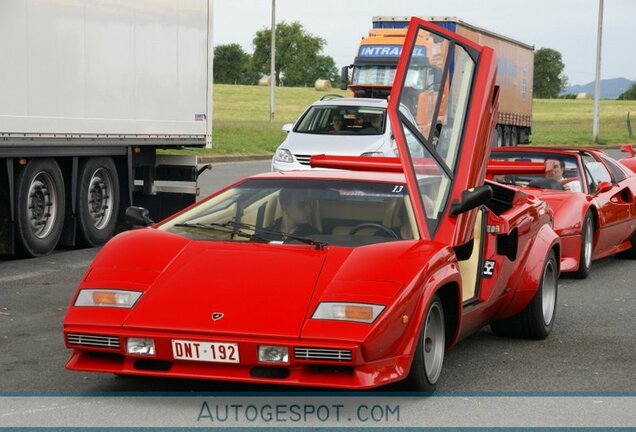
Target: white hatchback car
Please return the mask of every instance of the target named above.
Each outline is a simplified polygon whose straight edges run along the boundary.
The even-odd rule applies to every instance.
[[[386,113],[387,103],[386,99],[354,98],[333,98],[329,99],[325,97],[311,105],[294,124],[285,124],[282,129],[288,133],[287,138],[277,149],[272,160],[272,171],[310,170],[309,160],[312,155],[323,154],[346,156],[396,156],[396,147]]]

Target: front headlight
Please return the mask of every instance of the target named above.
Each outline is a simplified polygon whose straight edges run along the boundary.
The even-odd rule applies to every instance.
[[[107,289],[82,289],[79,294],[73,306],[80,307],[86,306],[105,307],[132,308],[143,292],[134,291]]]
[[[276,152],[273,158],[277,161],[288,163],[292,163],[294,160],[292,155],[290,151],[284,148],[279,148]]]
[[[383,310],[386,307],[381,305],[354,303],[347,303],[325,302],[324,303],[320,303],[313,315],[311,319],[337,320],[370,323],[374,322],[375,320]]]

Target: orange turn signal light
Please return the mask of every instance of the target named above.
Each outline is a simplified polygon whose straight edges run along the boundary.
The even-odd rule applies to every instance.
[[[347,305],[345,308],[345,315],[347,319],[359,320],[370,321],[373,319],[373,309],[371,306],[353,305]]]
[[[99,305],[116,305],[116,294],[112,292],[106,292],[96,291],[92,293],[93,303]]]

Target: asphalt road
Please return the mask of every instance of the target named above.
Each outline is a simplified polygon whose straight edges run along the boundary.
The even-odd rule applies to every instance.
[[[494,336],[487,327],[463,341],[447,355],[438,390],[448,392],[478,391],[509,392],[633,392],[636,386],[636,262],[610,258],[594,262],[591,276],[585,280],[560,279],[556,321],[552,334],[544,341],[513,340]],[[71,372],[63,369],[70,352],[64,346],[62,334],[62,320],[75,287],[98,249],[60,250],[47,257],[24,260],[0,259],[0,392],[54,392],[228,391],[291,390],[287,388],[186,380],[119,378],[111,375]],[[201,178],[203,192],[209,192],[241,176],[269,169],[269,160],[222,164],[217,164]]]

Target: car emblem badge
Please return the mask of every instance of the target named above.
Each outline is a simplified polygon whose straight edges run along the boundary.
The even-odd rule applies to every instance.
[[[214,312],[213,314],[212,312],[211,318],[213,321],[217,321],[223,318],[224,314],[219,312]]]

